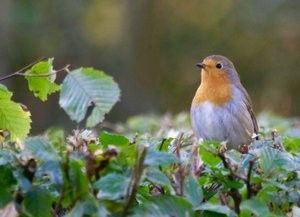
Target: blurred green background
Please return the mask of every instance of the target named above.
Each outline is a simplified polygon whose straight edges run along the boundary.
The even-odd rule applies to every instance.
[[[228,57],[234,62],[244,84],[248,90],[254,102],[256,112],[268,110],[287,116],[300,116],[300,71],[300,0],[254,0],[250,1],[234,0],[137,0],[53,0],[49,1],[31,0],[2,0],[0,8],[0,75],[2,76],[15,71],[42,56],[55,57],[55,64],[57,68],[69,63],[75,68],[81,66],[93,66],[112,74],[122,89],[122,97],[107,119],[111,121],[122,121],[135,114],[152,112],[157,113],[188,111],[195,91],[199,83],[200,75],[194,64],[209,54],[222,54]],[[15,78],[4,82],[14,93],[14,99],[27,105],[33,116],[33,133],[40,132],[52,125],[76,126],[58,106],[58,95],[53,95],[45,104],[35,99],[27,89],[24,78]]]

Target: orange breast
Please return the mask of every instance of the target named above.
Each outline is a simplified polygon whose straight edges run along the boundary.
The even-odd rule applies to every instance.
[[[232,96],[232,89],[230,83],[230,81],[227,75],[228,74],[213,71],[209,72],[203,71],[202,74],[201,83],[198,89],[197,90],[193,100],[193,104],[198,105],[206,101],[210,102],[218,106],[221,106],[231,100]]]

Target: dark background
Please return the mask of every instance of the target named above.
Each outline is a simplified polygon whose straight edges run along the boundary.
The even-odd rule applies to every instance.
[[[209,54],[222,54],[228,57],[234,62],[243,82],[253,99],[256,112],[267,110],[286,116],[300,116],[300,93],[300,0],[254,0],[250,1],[234,0],[137,0],[53,0],[49,1],[31,0],[2,0],[0,7],[0,77],[13,72],[42,56],[55,57],[55,66],[58,68],[70,63],[72,67],[89,66],[101,69],[114,76],[122,90],[121,102],[116,105],[108,117],[109,121],[123,121],[131,115],[142,113],[161,113],[170,112],[174,113],[184,110],[189,110],[191,100],[199,82],[200,76],[194,64]],[[42,103],[30,93],[23,78],[14,78],[5,82],[14,93],[14,100],[26,104],[32,113],[34,133],[40,132],[52,125],[61,125],[65,127],[76,126],[58,106],[58,98],[57,94],[51,96],[49,101]],[[59,81],[64,76],[58,76]]]

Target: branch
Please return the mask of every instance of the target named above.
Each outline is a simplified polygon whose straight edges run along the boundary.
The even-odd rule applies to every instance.
[[[136,164],[135,164],[130,183],[130,185],[128,188],[125,198],[125,204],[123,212],[123,216],[127,216],[128,212],[128,210],[131,206],[135,199],[136,194],[140,180],[142,176],[144,168],[144,162],[147,152],[147,146],[142,146],[142,148],[139,152]]]
[[[69,70],[70,64],[67,65],[57,70],[55,70],[51,73],[42,74],[36,75],[27,75],[23,72],[26,70],[30,68],[37,63],[46,59],[47,58],[43,57],[35,61],[22,68],[15,72],[11,74],[5,76],[1,78],[0,77],[0,81],[1,81],[17,76],[35,77],[45,77],[53,75],[59,72],[64,71],[69,72]]]
[[[238,190],[233,188],[231,190],[230,188],[229,194],[232,198],[234,202],[234,208],[235,212],[239,215],[240,214],[240,210],[241,196]],[[226,168],[230,171],[230,175],[229,173],[228,178],[231,180],[235,180],[235,178],[242,178],[238,176],[237,176],[232,169],[229,164],[226,160],[225,156],[223,152],[219,151],[219,153],[218,154],[222,161],[225,168]]]
[[[19,75],[29,77],[45,77],[53,75],[58,73],[59,72],[64,71],[69,72],[69,70],[70,64],[67,65],[57,70],[53,70],[55,71],[51,73],[42,74],[38,74],[34,75],[35,74],[27,75],[26,75],[22,73],[23,74],[17,74]]]
[[[17,76],[23,76],[24,74],[25,73],[21,73],[25,70],[31,67],[37,63],[46,59],[45,57],[42,57],[33,62],[29,64],[15,72],[11,74],[5,76],[1,78],[0,77],[0,81],[1,81]]]

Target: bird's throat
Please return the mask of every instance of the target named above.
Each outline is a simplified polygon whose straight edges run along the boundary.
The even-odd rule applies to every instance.
[[[196,92],[193,102],[194,105],[198,105],[204,102],[210,102],[218,106],[221,106],[225,104],[232,99],[232,89],[230,81],[227,74],[218,72],[207,72],[203,71],[201,77],[201,83],[199,87]]]

